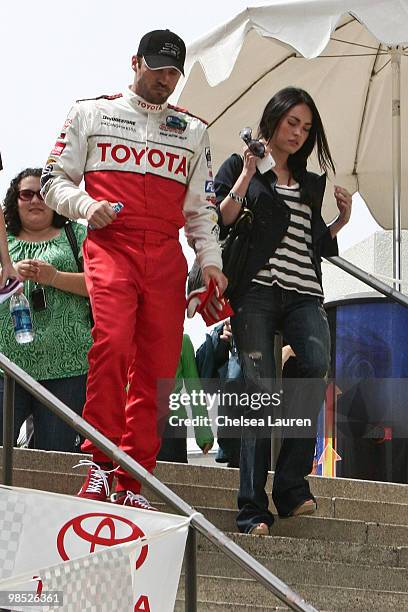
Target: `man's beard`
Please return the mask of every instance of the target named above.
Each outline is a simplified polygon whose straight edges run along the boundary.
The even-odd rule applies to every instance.
[[[163,89],[163,93],[152,91],[147,87],[143,81],[139,81],[137,89],[138,90],[138,94],[142,97],[148,102],[152,104],[162,104],[167,101],[168,97],[169,97],[171,92],[167,89]]]

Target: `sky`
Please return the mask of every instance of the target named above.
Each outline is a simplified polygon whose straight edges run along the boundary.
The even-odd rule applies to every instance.
[[[0,114],[0,147],[4,169],[0,174],[0,198],[3,198],[10,181],[24,167],[43,165],[73,102],[78,99],[119,92],[133,80],[129,60],[136,51],[141,36],[150,30],[169,28],[181,36],[187,45],[240,12],[248,5],[260,6],[269,2],[262,0],[252,3],[247,0],[207,0],[204,4],[183,0],[172,3],[157,0],[151,3],[123,0],[115,3],[107,0],[72,0],[68,3],[22,0],[15,2],[9,0],[0,4],[0,67],[1,83]],[[342,251],[368,236],[379,228],[360,197],[356,197],[350,224],[340,233],[339,244]],[[197,315],[184,326],[197,348],[205,338],[205,325]],[[184,251],[190,264],[194,255],[182,239]]]

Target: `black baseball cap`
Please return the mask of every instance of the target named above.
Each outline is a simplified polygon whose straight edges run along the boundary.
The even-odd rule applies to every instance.
[[[186,53],[186,49],[185,44],[179,36],[167,29],[165,30],[154,30],[144,35],[140,41],[137,56],[143,56],[148,68],[153,70],[164,68],[175,68],[184,76],[184,64]]]

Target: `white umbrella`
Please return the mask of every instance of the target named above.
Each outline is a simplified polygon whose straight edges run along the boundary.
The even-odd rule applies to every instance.
[[[321,113],[336,166],[335,182],[361,194],[378,223],[386,229],[394,228],[394,277],[400,279],[400,244],[401,226],[408,229],[408,138],[407,119],[408,69],[406,44],[408,40],[408,0],[271,0],[265,6],[247,9],[188,47],[187,78],[177,103],[209,121],[215,170],[232,151],[240,151],[239,129],[248,125],[256,128],[266,101],[281,88],[292,84],[306,89],[314,98]],[[325,215],[327,220],[333,219],[337,211],[332,194],[326,191]]]

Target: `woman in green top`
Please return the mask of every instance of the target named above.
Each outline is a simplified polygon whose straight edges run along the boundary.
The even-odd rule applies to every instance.
[[[86,377],[88,368],[87,353],[92,343],[86,287],[83,272],[79,272],[74,255],[64,229],[67,219],[48,208],[39,194],[41,168],[27,168],[12,180],[4,201],[4,210],[10,255],[19,276],[24,282],[24,292],[30,303],[33,320],[34,341],[28,344],[18,344],[14,336],[8,303],[0,304],[0,351],[38,381],[77,413],[81,414],[85,399]],[[34,447],[40,449],[72,452],[76,450],[76,432],[34,398],[20,386],[16,384],[15,401],[15,443],[22,423],[32,414],[34,423]],[[43,287],[46,307],[38,311],[33,308],[31,294],[35,287]],[[80,250],[86,235],[86,227],[76,223],[71,223]],[[3,378],[0,382],[0,442],[2,437],[2,408]]]

